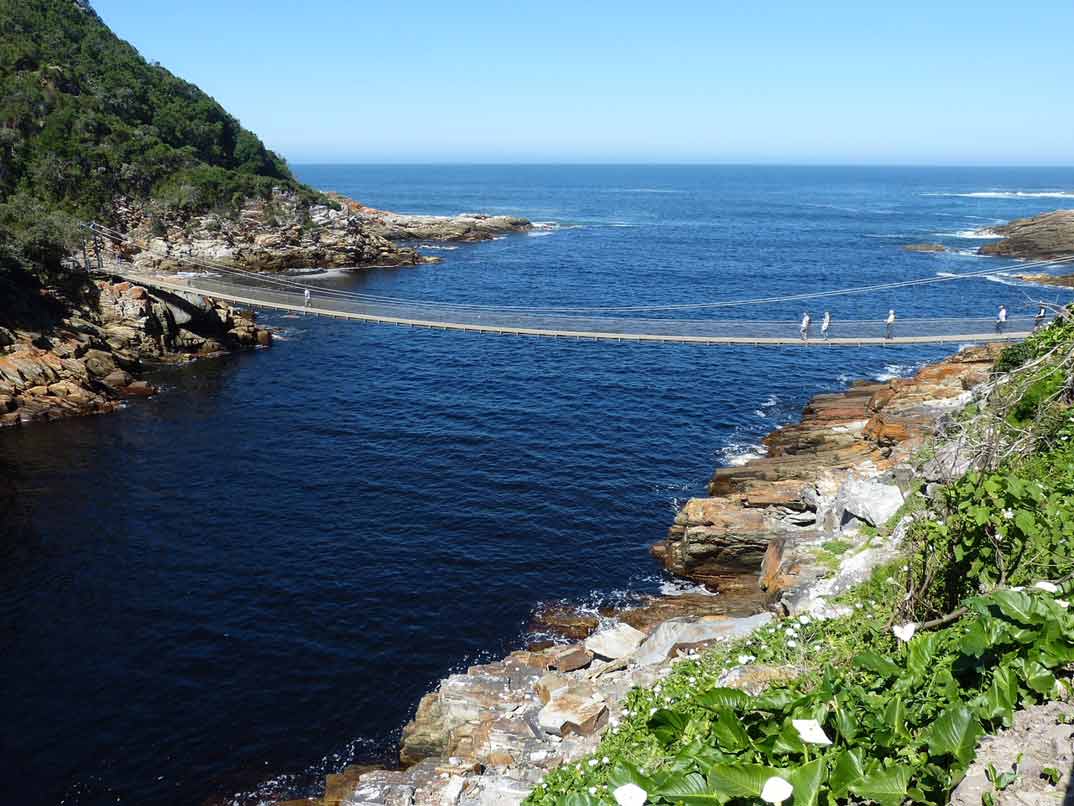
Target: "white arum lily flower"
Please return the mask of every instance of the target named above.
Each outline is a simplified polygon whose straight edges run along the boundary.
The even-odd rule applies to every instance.
[[[773,776],[766,781],[760,795],[761,799],[767,803],[776,804],[781,804],[793,795],[793,786],[783,778],[778,776]]]
[[[909,642],[917,630],[917,623],[910,622],[905,624],[892,626],[893,633],[898,640],[904,642]]]
[[[1042,580],[1035,583],[1033,587],[1051,594],[1059,593],[1060,587],[1051,582]]]
[[[831,740],[825,733],[823,728],[817,720],[792,720],[792,725],[798,733],[801,740],[806,743],[811,744],[828,746],[832,744]]]
[[[648,801],[648,794],[645,790],[633,783],[629,783],[616,788],[612,793],[613,797],[619,806],[642,806]]]
[[[1067,609],[1070,603],[1068,601],[1060,599],[1055,599],[1055,603],[1063,609]]]

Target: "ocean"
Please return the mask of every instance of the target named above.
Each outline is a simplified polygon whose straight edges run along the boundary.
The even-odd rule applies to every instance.
[[[928,346],[816,349],[571,342],[424,331],[265,313],[280,335],[272,348],[157,372],[163,394],[111,415],[0,432],[0,469],[19,489],[18,510],[0,521],[0,634],[6,706],[0,725],[1,801],[28,804],[252,804],[264,797],[302,794],[348,762],[391,759],[401,726],[440,676],[522,645],[535,605],[560,600],[594,607],[675,586],[648,555],[688,496],[702,494],[713,467],[754,455],[764,434],[796,416],[810,396],[860,378],[894,378],[952,351]],[[323,275],[316,282],[386,296],[495,305],[647,305],[694,304],[997,269],[989,277],[828,300],[835,321],[876,316],[992,316],[1000,302],[1021,316],[1032,299],[1070,300],[1069,290],[1031,288],[1008,276],[1010,261],[975,256],[981,228],[1074,203],[1074,169],[1007,169],[694,166],[297,166],[301,179],[380,208],[419,213],[487,212],[526,216],[541,225],[532,232],[478,244],[426,244],[441,264]],[[726,319],[798,319],[801,302],[719,311]],[[940,242],[954,250],[936,255],[905,252],[911,242]]]

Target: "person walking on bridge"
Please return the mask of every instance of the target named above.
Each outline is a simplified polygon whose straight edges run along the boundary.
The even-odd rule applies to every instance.
[[[808,312],[804,312],[801,322],[800,331],[801,338],[804,342],[808,339],[811,322],[811,317]]]
[[[1042,326],[1046,317],[1046,309],[1044,304],[1040,304],[1038,311],[1034,319],[1034,331],[1039,330]]]
[[[995,328],[997,333],[1002,333],[1007,321],[1007,310],[1005,305],[1001,304],[998,311]]]
[[[308,309],[311,299],[311,295],[310,291],[307,287],[304,291],[304,315],[305,313],[305,309]]]
[[[896,319],[896,314],[894,309],[889,309],[889,313],[885,321],[885,338],[889,339],[893,338],[893,330]]]
[[[821,334],[823,339],[827,340],[829,337],[829,331],[831,323],[831,315],[829,311],[825,311],[823,317],[821,327]]]

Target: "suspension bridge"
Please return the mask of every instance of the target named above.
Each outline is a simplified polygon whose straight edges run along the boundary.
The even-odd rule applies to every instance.
[[[202,295],[244,306],[371,323],[477,333],[587,340],[681,343],[719,345],[855,346],[878,345],[1013,342],[1027,338],[1036,323],[1033,317],[1013,316],[1000,324],[995,317],[899,318],[890,329],[882,317],[875,320],[835,320],[825,335],[820,334],[819,323],[813,323],[803,338],[799,321],[749,319],[681,318],[684,312],[817,299],[979,277],[998,272],[1001,268],[953,276],[944,276],[782,296],[695,304],[605,307],[547,307],[497,306],[401,299],[302,283],[300,278],[248,271],[215,261],[169,255],[160,257],[196,270],[179,274],[143,271],[117,257],[132,248],[146,252],[147,246],[99,225],[89,225],[97,246],[99,272],[165,292]],[[113,251],[117,258],[101,262],[102,246]],[[1074,261],[1073,257],[1039,263],[1045,265]],[[1037,266],[1030,263],[1017,266],[1020,270]]]

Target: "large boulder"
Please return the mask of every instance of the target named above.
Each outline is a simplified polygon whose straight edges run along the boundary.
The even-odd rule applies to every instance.
[[[844,525],[855,519],[876,527],[883,525],[898,511],[904,501],[902,493],[897,485],[885,484],[879,481],[852,477],[845,481],[838,492],[833,509],[835,523],[830,525],[837,527]]]
[[[617,660],[627,656],[634,652],[646,637],[644,633],[628,624],[622,623],[596,633],[587,638],[584,643],[586,649],[598,657],[610,660]]]
[[[771,613],[762,613],[744,618],[728,618],[708,617],[696,620],[686,619],[675,619],[662,623],[631,657],[638,666],[650,666],[660,663],[672,655],[676,649],[694,648],[714,642],[747,635],[773,619]]]

